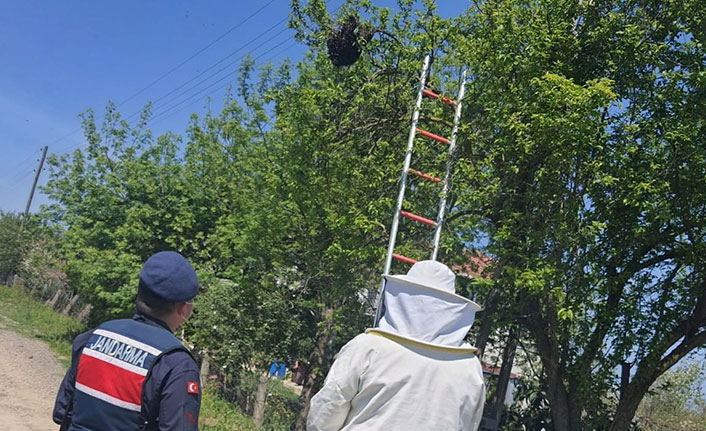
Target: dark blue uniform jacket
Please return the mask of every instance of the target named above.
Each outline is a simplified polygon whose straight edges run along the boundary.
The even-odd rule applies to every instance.
[[[199,382],[199,371],[194,360],[186,350],[174,350],[164,354],[153,364],[150,372],[144,381],[142,398],[143,410],[148,421],[152,423],[157,422],[156,426],[146,428],[164,431],[198,430],[198,421],[201,393],[200,383],[196,394],[192,382]],[[91,337],[93,329],[77,336],[73,341],[71,365],[60,386],[54,406],[53,419],[55,423],[60,424],[66,419],[70,423],[72,412],[72,401],[75,388],[76,373],[81,351]],[[149,325],[169,329],[165,323],[155,318],[137,313],[133,316],[133,320]],[[138,430],[138,423],[134,429]]]

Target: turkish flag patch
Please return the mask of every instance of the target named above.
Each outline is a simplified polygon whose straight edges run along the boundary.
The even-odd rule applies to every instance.
[[[193,381],[188,381],[187,384],[187,393],[190,394],[198,394],[199,392],[199,390],[198,383]]]

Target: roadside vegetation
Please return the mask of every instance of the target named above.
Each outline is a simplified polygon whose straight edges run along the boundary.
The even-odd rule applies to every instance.
[[[47,343],[57,355],[62,364],[69,367],[71,352],[71,342],[74,336],[84,330],[85,326],[71,317],[64,316],[54,311],[41,302],[31,298],[23,288],[9,287],[5,285],[0,285],[0,317],[5,328],[10,329],[26,337],[38,339]]]

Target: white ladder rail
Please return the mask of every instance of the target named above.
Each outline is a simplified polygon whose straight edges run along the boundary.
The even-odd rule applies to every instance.
[[[434,235],[434,246],[431,260],[436,260],[437,258],[443,221],[445,214],[447,199],[450,187],[451,168],[455,151],[458,128],[460,120],[463,98],[465,94],[465,87],[467,70],[464,69],[461,76],[460,84],[456,102],[453,125],[447,160],[445,173],[436,223]]]
[[[462,102],[465,92],[466,70],[463,70],[460,81],[458,94],[455,103],[444,97],[435,96],[433,92],[425,89],[426,81],[430,65],[430,55],[426,55],[423,64],[419,80],[419,85],[407,145],[400,182],[397,202],[396,202],[385,261],[383,275],[389,274],[393,258],[409,263],[414,263],[414,260],[403,256],[394,254],[394,250],[399,224],[400,215],[411,218],[417,221],[434,226],[434,247],[431,260],[436,260],[439,247],[441,230],[446,208],[446,202],[450,187],[451,169],[455,150],[458,127],[460,121]],[[439,180],[421,172],[410,169],[414,140],[417,134],[441,142],[448,143],[449,147],[445,175],[443,181],[438,213],[435,222],[402,210],[407,182],[407,174],[411,171],[423,178],[438,182]],[[439,98],[444,103],[455,107],[454,119],[450,141],[441,137],[417,128],[422,100],[425,95],[435,99]],[[386,279],[383,277],[379,288],[374,327],[378,326],[382,313],[383,299]]]

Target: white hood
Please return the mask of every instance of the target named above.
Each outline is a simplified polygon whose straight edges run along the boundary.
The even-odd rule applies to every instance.
[[[437,261],[421,261],[414,264],[407,275],[385,275],[386,282],[384,292],[384,313],[379,323],[379,329],[388,332],[419,341],[443,346],[460,347],[464,345],[464,339],[473,324],[475,313],[482,308],[475,303],[461,296],[455,294],[455,276],[449,268]]]

